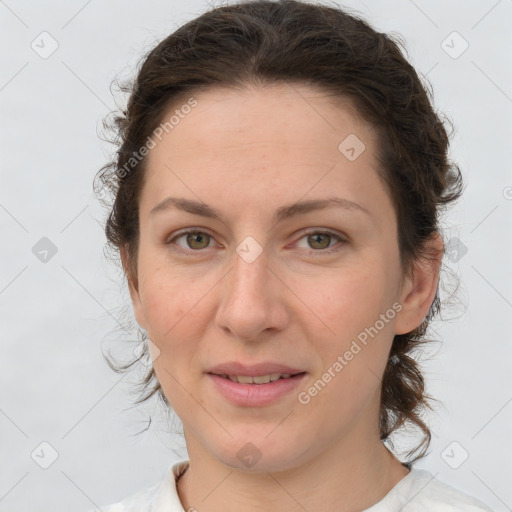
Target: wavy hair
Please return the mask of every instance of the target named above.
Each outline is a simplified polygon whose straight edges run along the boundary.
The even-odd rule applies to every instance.
[[[105,230],[109,246],[116,254],[123,246],[128,254],[127,278],[137,290],[137,259],[139,236],[139,200],[144,181],[145,158],[134,158],[171,108],[193,94],[214,87],[242,90],[249,85],[280,83],[300,83],[315,86],[343,100],[348,98],[359,115],[377,129],[379,173],[386,184],[396,212],[401,263],[404,273],[410,272],[417,259],[435,257],[427,248],[428,238],[440,231],[439,222],[441,212],[461,196],[463,185],[461,173],[457,165],[448,159],[449,137],[445,127],[446,117],[441,118],[434,110],[432,88],[425,78],[421,79],[404,55],[405,45],[399,36],[379,32],[362,18],[339,7],[293,0],[256,0],[221,6],[210,10],[183,25],[150,50],[140,61],[135,79],[121,89],[129,95],[126,108],[116,112],[113,121],[104,124],[115,133],[116,157],[100,170],[95,179],[95,190],[103,200],[105,191],[110,193],[114,203],[103,201],[109,209]],[[424,456],[430,444],[431,432],[420,415],[431,399],[426,393],[424,380],[418,361],[413,357],[415,349],[432,340],[426,338],[427,326],[440,311],[439,285],[425,321],[414,330],[405,334],[395,335],[382,382],[380,416],[380,439],[389,441],[390,434],[409,423],[422,431],[423,439],[408,455],[423,449],[409,464]],[[151,364],[141,383],[146,394],[136,401],[141,403],[157,393],[169,407]],[[125,365],[107,364],[117,372],[123,372],[137,362],[137,358]],[[143,356],[149,356],[144,332],[142,336]]]

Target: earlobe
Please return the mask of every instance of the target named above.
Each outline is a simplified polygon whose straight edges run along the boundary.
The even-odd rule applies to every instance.
[[[439,278],[439,272],[443,251],[443,242],[440,234],[436,231],[426,243],[426,256],[415,262],[411,276],[404,278],[400,300],[402,309],[396,317],[395,328],[395,334],[404,334],[410,332],[418,327],[424,321],[433,302],[437,291]]]

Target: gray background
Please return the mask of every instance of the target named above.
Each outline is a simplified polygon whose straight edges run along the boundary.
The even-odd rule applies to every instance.
[[[3,62],[0,67],[1,151],[0,224],[2,234],[0,275],[1,347],[0,370],[0,511],[84,511],[96,505],[106,505],[160,480],[171,463],[186,455],[181,437],[169,434],[166,418],[156,401],[133,408],[135,373],[124,377],[109,370],[101,351],[130,356],[134,332],[123,334],[119,326],[132,314],[121,274],[104,256],[103,211],[92,195],[92,179],[114,148],[101,140],[101,119],[116,106],[109,89],[112,79],[129,77],[139,57],[178,26],[201,13],[208,4],[195,1],[48,0],[44,2],[0,0],[0,36]],[[445,404],[426,417],[434,433],[429,456],[418,463],[442,480],[486,502],[498,512],[512,509],[512,407],[510,321],[512,310],[512,270],[511,266],[512,188],[510,137],[512,98],[510,55],[512,0],[342,2],[357,9],[381,31],[396,31],[405,37],[411,62],[434,84],[436,106],[456,124],[451,156],[462,167],[467,187],[463,200],[447,214],[444,224],[455,248],[446,268],[462,278],[458,296],[462,303],[445,313],[446,321],[436,323],[434,335],[438,340],[424,365],[429,393]],[[45,236],[58,250],[43,263],[31,250]],[[50,50],[53,39],[59,46],[53,54],[43,59],[39,53]],[[146,426],[149,413],[155,419],[150,429],[137,436]],[[39,466],[52,462],[53,449],[59,456],[46,470]],[[406,446],[406,437],[399,438],[397,446]],[[116,95],[119,106],[124,97]]]

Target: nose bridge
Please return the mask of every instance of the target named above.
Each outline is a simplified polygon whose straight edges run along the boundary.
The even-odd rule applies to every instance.
[[[264,292],[264,288],[268,283],[268,272],[269,255],[262,240],[264,235],[260,235],[257,240],[253,236],[247,235],[242,240],[235,248],[235,254],[233,254],[233,266],[230,279],[231,294],[237,295],[240,293],[247,295],[250,300],[259,300]]]
[[[233,257],[233,265],[224,282],[221,302],[217,314],[217,323],[221,328],[229,330],[238,338],[251,339],[257,339],[262,331],[272,327],[278,327],[278,322],[283,320],[283,316],[278,314],[279,302],[272,273],[267,266],[269,262],[267,253],[261,248],[256,247],[253,241],[249,240],[239,244]]]
[[[243,241],[237,248],[237,253],[233,259],[232,284],[234,287],[231,292],[241,292],[250,295],[252,299],[256,299],[263,291],[264,286],[268,283],[268,270],[267,266],[268,262],[268,255],[262,248],[258,250],[252,243]]]
[[[251,305],[258,308],[263,311],[265,299],[271,300],[266,294],[269,283],[268,257],[264,250],[260,254],[256,254],[253,247],[242,244],[237,248],[237,252],[233,259],[233,266],[229,280],[228,299],[231,303],[231,307],[237,305],[241,306],[242,310],[246,316],[248,311],[243,311]]]

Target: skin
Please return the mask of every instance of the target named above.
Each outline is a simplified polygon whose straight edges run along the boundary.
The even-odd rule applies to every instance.
[[[162,389],[183,424],[191,467],[178,482],[178,493],[186,511],[192,507],[202,512],[231,511],[360,511],[380,501],[409,471],[381,443],[378,429],[381,381],[395,334],[410,332],[423,321],[436,294],[439,260],[417,262],[411,275],[403,276],[399,263],[397,223],[393,205],[376,170],[376,132],[345,102],[336,102],[320,90],[306,85],[281,84],[238,91],[215,88],[194,96],[199,104],[157,143],[147,157],[146,179],[140,200],[140,240],[136,281],[129,282],[136,320],[160,352],[153,364]],[[304,385],[271,405],[250,408],[233,405],[217,392],[204,372],[216,364],[236,360],[247,362],[275,361],[306,370]],[[309,389],[361,333],[397,302],[403,307],[333,379],[306,406],[297,401],[297,392]],[[347,198],[368,210],[368,214],[333,207],[304,214],[274,224],[271,217],[277,208],[304,199],[329,197]],[[223,211],[223,222],[174,209],[150,217],[149,211],[170,195],[202,201]],[[365,150],[352,162],[337,147],[351,133],[365,143]],[[254,238],[264,251],[249,264],[235,250],[248,235]],[[252,468],[246,467],[236,455],[249,440],[263,456]],[[204,238],[183,236],[166,245],[178,230],[194,226]],[[429,242],[441,252],[443,240],[437,235]],[[123,266],[128,269],[127,254],[122,250]],[[317,237],[327,229],[334,237]]]

